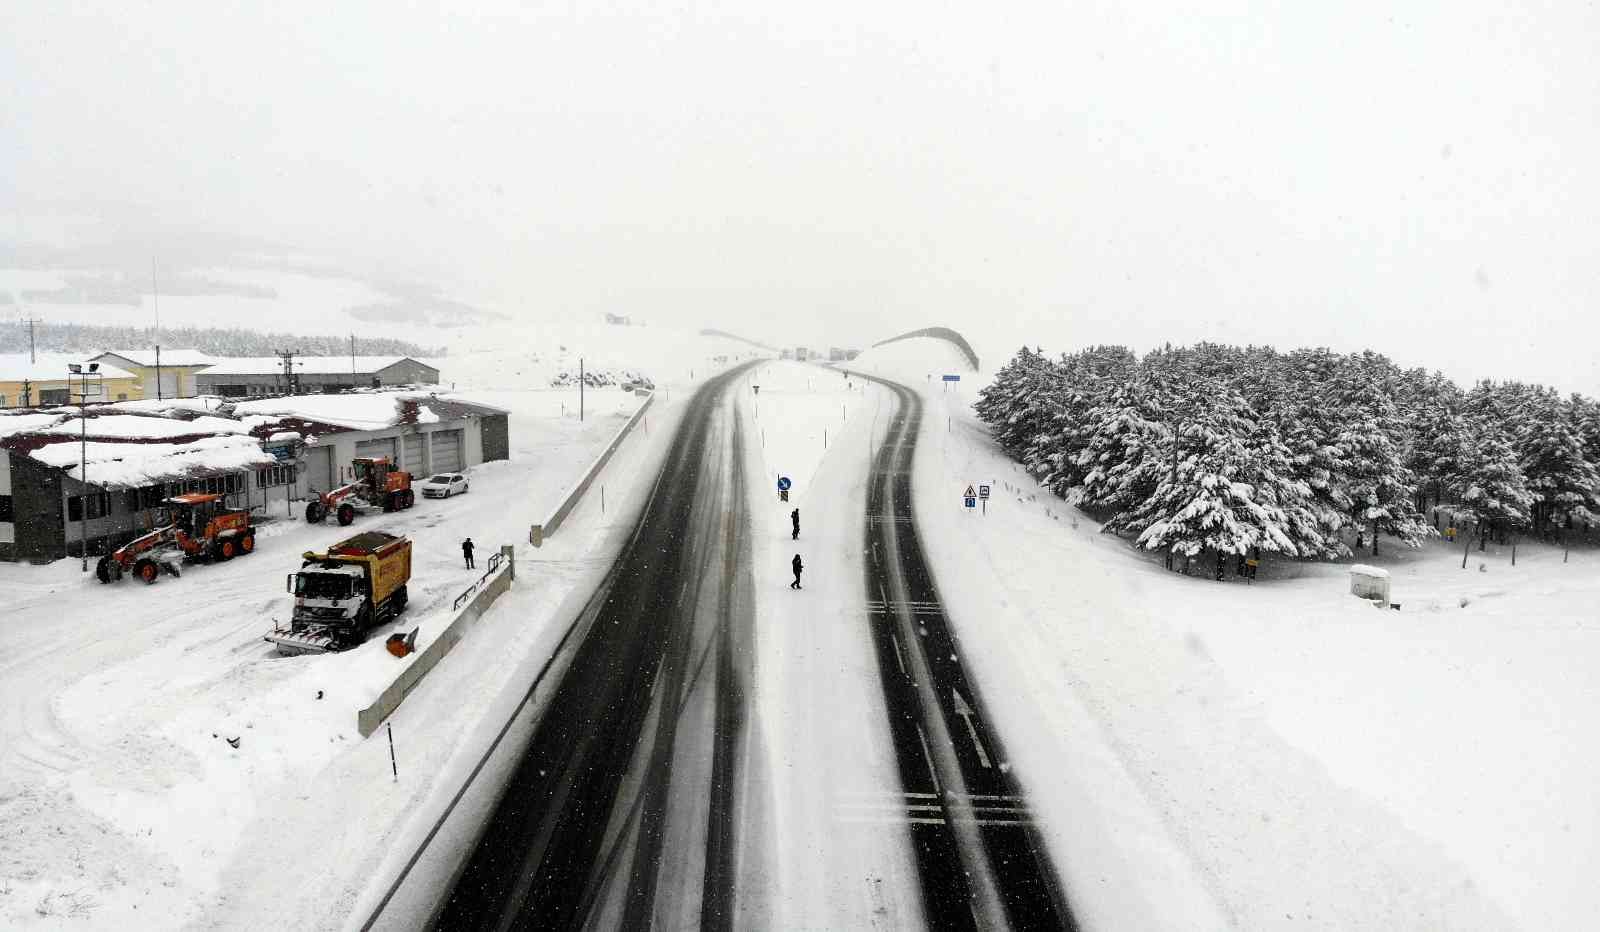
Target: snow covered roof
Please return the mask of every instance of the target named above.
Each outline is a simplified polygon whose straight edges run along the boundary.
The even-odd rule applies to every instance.
[[[354,372],[367,374],[374,373],[406,360],[422,365],[427,364],[408,356],[356,356],[330,356],[326,357],[296,356],[294,360],[294,372],[304,375],[348,375]],[[226,375],[243,375],[268,376],[281,374],[283,370],[282,360],[277,357],[230,357],[217,359],[206,372],[207,376]]]
[[[200,367],[209,366],[216,362],[217,358],[197,350],[189,349],[162,349],[160,357],[162,367]],[[115,356],[139,366],[153,368],[156,364],[156,352],[152,349],[141,349],[137,350],[113,350],[104,352],[92,358],[97,360],[105,356]]]
[[[17,414],[0,414],[0,439],[49,427],[68,417],[65,411],[59,409],[55,411],[29,411]]]
[[[210,434],[243,434],[248,432],[248,426],[234,419],[206,416],[187,419],[129,414],[113,414],[96,416],[91,411],[91,416],[81,419],[75,416],[63,418],[56,423],[43,428],[40,433],[76,437],[82,434],[92,438],[141,439],[159,439]]]
[[[18,381],[27,380],[36,382],[63,381],[68,378],[70,364],[89,365],[90,359],[78,355],[58,353],[38,353],[35,361],[26,353],[14,354],[0,354],[0,381]],[[137,378],[131,372],[102,363],[96,374],[108,379],[132,379]]]
[[[502,410],[485,405],[419,392],[374,392],[303,395],[242,401],[234,406],[234,414],[247,420],[253,417],[295,418],[355,430],[375,430],[402,424],[431,423],[477,416],[505,414]]]
[[[358,430],[372,430],[392,426],[400,421],[402,396],[396,393],[349,393],[302,395],[244,401],[235,405],[234,412],[237,416],[261,415],[298,418]]]
[[[64,469],[72,479],[83,479],[79,456],[86,455],[88,464],[87,480],[91,485],[112,488],[128,488],[195,476],[211,475],[274,465],[277,458],[265,452],[254,437],[242,435],[204,437],[170,443],[92,441],[85,445],[69,442],[53,443],[31,450],[30,457],[51,466]]]

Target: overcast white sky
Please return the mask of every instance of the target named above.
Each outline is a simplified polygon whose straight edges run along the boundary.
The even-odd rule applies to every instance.
[[[1027,341],[1055,350],[1092,342],[1227,341],[1374,349],[1457,376],[1523,377],[1600,395],[1600,13],[1594,3],[1210,3],[1201,5],[809,2],[804,4],[492,4],[478,1],[451,13],[396,3],[0,3],[0,208],[24,219],[69,206],[115,207],[156,227],[248,234],[406,267],[530,316],[616,309],[663,322],[720,326],[768,338],[856,344],[930,322],[962,328],[991,356]]]

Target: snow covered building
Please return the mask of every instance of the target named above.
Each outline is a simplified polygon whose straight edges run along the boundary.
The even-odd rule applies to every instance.
[[[157,399],[193,397],[199,393],[196,380],[197,374],[217,361],[214,357],[192,349],[169,349],[158,352],[153,350],[120,350],[105,352],[91,358],[103,366],[110,365],[134,374],[140,381],[142,394],[134,397]]]
[[[411,392],[368,392],[331,395],[305,395],[243,401],[233,406],[233,413],[248,423],[264,418],[252,430],[270,449],[276,443],[296,446],[292,482],[295,497],[304,497],[310,490],[325,491],[349,481],[350,462],[356,457],[388,456],[399,468],[420,477],[435,473],[465,470],[482,463],[510,458],[508,412],[490,406]]]
[[[105,553],[159,523],[162,499],[191,490],[224,494],[229,504],[291,519],[299,514],[294,502],[349,481],[350,461],[359,456],[388,456],[413,474],[464,470],[484,462],[510,458],[508,413],[488,406],[413,392],[365,392],[266,399],[230,404],[211,398],[91,405],[81,421],[76,407],[0,413],[0,560],[42,562],[82,553]]]
[[[33,357],[26,353],[16,354],[0,354],[0,408],[36,405],[67,404],[70,400],[75,401],[78,379],[74,377],[72,388],[68,387],[69,365],[81,365],[86,368],[90,360],[68,354],[40,353]],[[89,379],[90,401],[106,400],[117,401],[136,400],[142,397],[140,380],[134,373],[102,362],[94,378]],[[99,397],[93,397],[93,392],[103,392]]]
[[[400,356],[295,356],[291,365],[295,385],[286,385],[283,361],[277,357],[220,358],[196,376],[198,393],[233,397],[252,397],[265,395],[327,393],[352,389],[410,385],[438,384],[441,376],[437,368],[410,357]]]

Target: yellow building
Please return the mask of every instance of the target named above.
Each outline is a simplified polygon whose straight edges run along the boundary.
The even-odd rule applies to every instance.
[[[137,376],[142,386],[142,397],[146,399],[192,397],[198,394],[195,375],[218,360],[196,350],[169,349],[160,351],[158,380],[157,353],[153,350],[124,350],[105,352],[91,359],[104,365],[108,364]]]
[[[75,376],[69,376],[69,365],[76,364],[87,370],[92,361],[76,355],[53,353],[38,353],[35,359],[25,354],[0,354],[0,407],[36,406],[77,403],[81,381]],[[133,373],[113,365],[100,363],[98,371],[88,378],[88,402],[141,400],[144,396],[141,379]]]

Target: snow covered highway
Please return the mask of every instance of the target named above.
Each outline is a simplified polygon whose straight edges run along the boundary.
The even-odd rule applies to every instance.
[[[962,651],[941,606],[936,583],[924,556],[915,523],[911,477],[924,404],[915,392],[892,382],[882,382],[895,396],[896,409],[885,440],[873,460],[866,517],[866,544],[871,556],[866,575],[866,599],[903,787],[903,803],[885,815],[908,826],[916,851],[925,906],[940,928],[1067,928],[1075,926],[1043,839],[1033,827],[1030,810],[976,686],[962,665]]]
[[[739,431],[730,391],[744,371],[738,368],[707,381],[691,402],[630,543],[557,651],[560,684],[436,923],[438,928],[644,927],[654,921],[731,928],[731,898],[740,859],[735,848],[741,783],[752,621]]]

